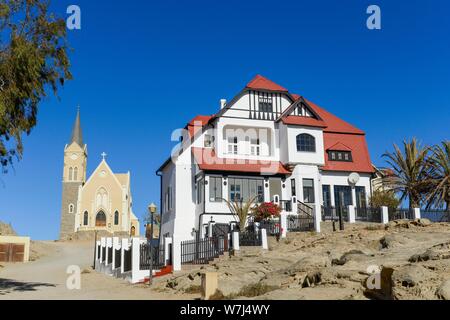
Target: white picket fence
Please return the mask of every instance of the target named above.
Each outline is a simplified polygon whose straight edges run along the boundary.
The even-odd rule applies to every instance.
[[[146,243],[147,241],[138,237],[121,239],[117,237],[109,238],[102,237],[99,241],[96,242],[95,251],[95,270],[117,278],[125,279],[133,284],[142,282],[149,277],[149,270],[141,270],[141,245]],[[169,260],[169,247],[172,243],[172,238],[164,238],[164,250],[166,265]],[[159,270],[153,270],[154,275]]]

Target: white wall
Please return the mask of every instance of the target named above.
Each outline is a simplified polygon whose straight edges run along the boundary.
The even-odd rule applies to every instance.
[[[325,165],[324,150],[324,145],[323,130],[319,128],[291,126],[287,126],[287,145],[285,144],[282,145],[283,148],[287,148],[288,152],[288,163],[294,163],[323,165]],[[310,134],[315,138],[316,146],[316,152],[298,152],[297,149],[296,139],[298,135],[303,133]]]
[[[322,185],[330,185],[331,197],[332,205],[335,206],[334,197],[334,186],[338,185],[339,186],[350,186],[348,179],[350,172],[332,172],[326,171],[322,172],[320,192],[321,199],[321,203],[323,203],[322,194]],[[367,203],[370,196],[371,190],[371,178],[370,174],[360,174],[360,181],[354,186],[361,186],[365,187],[366,195],[366,199]],[[355,191],[353,187],[352,194],[352,200],[354,205],[356,204]]]

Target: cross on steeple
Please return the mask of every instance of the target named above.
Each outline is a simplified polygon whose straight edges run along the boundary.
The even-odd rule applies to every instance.
[[[104,161],[107,155],[104,151],[101,155],[103,159]]]

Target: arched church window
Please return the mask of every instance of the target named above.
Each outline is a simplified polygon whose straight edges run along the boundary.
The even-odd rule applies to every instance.
[[[73,180],[73,169],[71,166],[69,169],[69,175],[68,180],[71,181]]]
[[[76,181],[78,180],[78,168],[76,167],[75,166],[74,171],[73,177],[74,176],[73,180]]]
[[[97,208],[102,207],[106,209],[108,208],[108,196],[107,192],[105,188],[102,188],[97,191],[96,200],[96,206]]]
[[[74,211],[74,205],[73,204],[69,204],[69,213],[73,213]]]
[[[88,225],[89,215],[88,217],[88,213],[86,210],[84,213],[83,221],[83,225],[86,226]]]
[[[102,210],[98,212],[96,216],[96,224],[95,222],[96,227],[106,227],[106,215]]]
[[[117,211],[115,211],[114,218],[114,223],[115,225],[119,225],[119,212]]]

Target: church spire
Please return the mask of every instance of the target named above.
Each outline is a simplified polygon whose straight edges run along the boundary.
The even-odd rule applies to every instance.
[[[75,142],[81,147],[83,147],[83,143],[81,127],[80,120],[80,108],[78,107],[76,119],[74,124],[72,132],[71,143]]]

